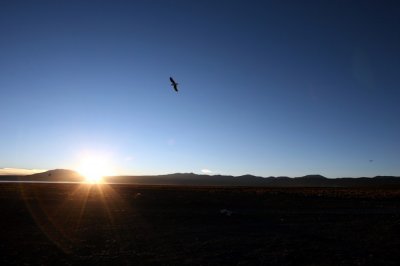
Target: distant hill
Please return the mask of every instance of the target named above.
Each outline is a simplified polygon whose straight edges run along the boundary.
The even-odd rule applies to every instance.
[[[372,178],[368,177],[350,178],[327,178],[321,175],[315,174],[292,178],[283,176],[275,177],[263,177],[251,175],[234,176],[226,175],[200,175],[192,173],[175,173],[175,174],[140,176],[113,176],[105,177],[104,180],[109,183],[121,183],[147,185],[176,185],[199,186],[255,186],[278,187],[360,187],[383,186],[396,186],[400,187],[400,177],[390,176],[377,176]],[[0,176],[0,181],[8,180],[9,181],[30,181],[53,182],[82,182],[86,179],[75,171],[64,169],[57,169],[41,173],[23,176]]]
[[[329,178],[319,175],[308,175],[300,177],[291,178],[282,176],[278,177],[262,177],[251,175],[234,176],[218,175],[199,175],[191,173],[176,173],[176,174],[149,176],[122,176],[106,177],[105,180],[110,183],[128,183],[137,184],[160,185],[179,185],[202,186],[257,186],[280,187],[348,187],[389,186],[400,186],[400,177],[388,176],[383,177],[379,176],[371,178],[364,177],[356,178]]]
[[[82,182],[84,181],[84,177],[79,174],[75,171],[66,169],[56,169],[54,170],[50,170],[45,172],[22,176],[0,176],[0,180],[15,181],[30,181],[51,182]]]
[[[32,180],[44,180],[59,181],[83,182],[85,179],[84,177],[75,171],[66,169],[54,169],[56,170],[52,170],[41,173],[34,174],[26,176],[27,177],[28,177]]]

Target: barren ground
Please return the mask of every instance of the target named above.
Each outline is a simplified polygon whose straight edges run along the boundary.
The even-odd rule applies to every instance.
[[[327,188],[262,188],[174,187],[122,185],[38,184],[2,184],[0,186],[0,224],[1,236],[0,245],[0,265],[109,265],[330,265],[400,265],[400,190],[389,188],[353,188],[349,189]],[[231,216],[220,212],[224,209],[231,211]]]

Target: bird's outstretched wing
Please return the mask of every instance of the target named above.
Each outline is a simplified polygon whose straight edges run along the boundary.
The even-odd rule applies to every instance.
[[[176,83],[172,77],[168,78],[170,79],[171,83],[175,84]]]

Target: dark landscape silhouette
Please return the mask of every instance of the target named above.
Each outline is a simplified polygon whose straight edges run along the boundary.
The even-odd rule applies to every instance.
[[[157,175],[125,176],[111,176],[103,178],[105,183],[116,183],[146,185],[166,185],[199,186],[246,186],[283,187],[358,187],[391,186],[400,186],[400,177],[392,176],[359,177],[327,178],[321,175],[309,175],[291,178],[286,176],[272,177],[263,177],[251,175],[234,176],[226,175],[202,175],[191,173],[173,173],[175,174]],[[30,181],[53,182],[84,182],[85,178],[75,171],[64,169],[56,169],[37,174],[20,176],[21,175],[14,175],[0,176],[0,180],[7,181]]]
[[[392,177],[378,177],[369,179],[375,186],[329,187],[311,187],[327,180],[320,176],[309,176],[298,178],[278,178],[265,180],[284,180],[286,185],[293,182],[291,187],[243,186],[230,186],[156,185],[161,178],[184,184],[198,184],[199,176],[192,174],[177,174],[164,176],[137,178],[155,178],[153,184],[104,184],[100,185],[80,183],[15,183],[0,182],[0,206],[3,215],[0,224],[2,235],[0,254],[2,265],[210,265],[272,265],[276,266],[305,265],[397,265],[400,260],[398,249],[400,242],[398,236],[400,213],[400,189],[381,181],[392,180]],[[43,180],[48,180],[53,176],[61,182],[66,179],[78,181],[79,177],[69,170],[57,170],[46,173],[14,178]],[[221,184],[236,177],[216,177]],[[258,180],[259,178],[251,176],[241,176],[238,180]],[[298,187],[306,183],[309,187]]]

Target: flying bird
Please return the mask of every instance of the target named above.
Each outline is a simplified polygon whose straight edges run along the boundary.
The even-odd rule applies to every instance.
[[[174,89],[177,93],[178,91],[178,83],[176,82],[175,81],[172,77],[170,77],[171,85]]]

